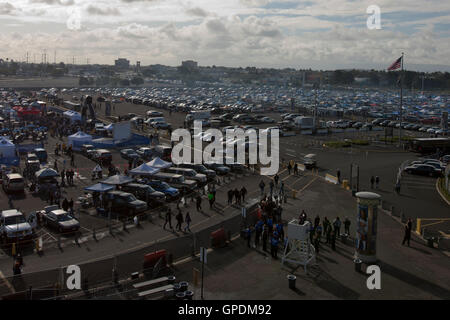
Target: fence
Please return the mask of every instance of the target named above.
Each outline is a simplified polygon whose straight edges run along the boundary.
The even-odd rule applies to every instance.
[[[82,285],[84,289],[91,288],[93,292],[99,287],[113,282],[112,269],[116,270],[119,278],[127,278],[134,272],[144,272],[143,265],[144,255],[153,252],[160,250],[166,250],[172,261],[184,258],[199,253],[200,247],[210,247],[211,241],[210,237],[211,233],[221,228],[225,229],[225,234],[232,236],[239,234],[245,223],[240,211],[236,210],[236,214],[229,218],[219,222],[200,231],[183,235],[179,237],[163,241],[156,241],[141,248],[121,254],[114,255],[102,260],[94,261],[78,265],[81,271]],[[16,293],[15,297],[24,298],[30,297],[27,292],[30,287],[36,289],[47,290],[48,298],[72,294],[80,290],[68,290],[65,284],[66,273],[65,273],[66,267],[58,267],[53,269],[44,271],[13,276],[6,279],[15,289]],[[6,298],[14,298],[5,281],[0,286],[0,295],[6,295]],[[256,210],[252,210],[247,213],[246,222],[250,224],[257,220]]]

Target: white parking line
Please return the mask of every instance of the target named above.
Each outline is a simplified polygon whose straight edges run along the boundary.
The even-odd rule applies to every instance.
[[[1,270],[0,273],[0,278],[10,290],[13,295],[16,292],[14,288],[4,275]]]

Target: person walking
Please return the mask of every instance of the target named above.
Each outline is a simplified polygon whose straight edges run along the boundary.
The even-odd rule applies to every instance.
[[[272,236],[271,241],[271,254],[274,259],[277,259],[277,255],[279,239],[278,238],[278,233],[275,231]]]
[[[240,205],[241,203],[241,194],[237,188],[235,188],[234,193],[234,195],[236,200],[236,204]]]
[[[376,175],[375,180],[376,189],[379,189],[379,185],[380,179],[378,175],[377,177]]]
[[[232,200],[233,200],[234,193],[233,189],[229,189],[228,194],[228,204],[232,204]]]
[[[71,166],[74,167],[75,167],[75,157],[73,151],[71,151],[71,156],[70,154],[71,160]]]
[[[338,216],[333,222],[334,229],[336,236],[336,237],[340,237],[340,234],[341,222]]]
[[[208,198],[210,206],[210,208],[211,210],[214,202],[214,196],[212,192],[209,192],[208,194]]]
[[[69,207],[69,211],[72,216],[74,212],[74,202],[72,197],[68,203]]]
[[[401,184],[399,179],[396,183],[395,188],[395,190],[398,196],[399,194],[400,196],[400,192]]]
[[[183,220],[183,216],[181,211],[179,208],[178,215],[177,213],[176,218],[177,222],[175,230],[176,228],[179,231],[181,231],[182,224]]]
[[[284,197],[284,183],[285,182],[281,181],[279,191],[279,195],[281,196],[280,198],[281,200],[281,197]]]
[[[407,243],[409,248],[410,244],[411,233],[412,227],[412,222],[410,217],[407,222],[404,226],[405,227],[404,232],[404,237],[402,243],[402,245],[404,245],[406,241]]]
[[[340,185],[341,181],[341,173],[339,167],[337,170],[337,176],[338,182]]]
[[[290,162],[289,163],[287,167],[288,171],[288,174],[291,175],[292,166]]]
[[[264,194],[265,184],[263,180],[261,180],[259,184],[259,185],[261,192],[261,196],[265,195]]]
[[[320,219],[319,215],[316,215],[315,219],[314,220],[314,228],[317,228],[318,227],[320,223]]]
[[[294,165],[294,175],[298,175],[298,165],[296,162]]]
[[[196,199],[196,206],[197,212],[198,212],[202,211],[201,202],[202,204],[202,199],[200,195],[198,195]]]
[[[261,239],[262,237],[262,243],[263,251],[266,252],[267,250],[268,231],[268,227],[267,224],[264,224],[262,230]]]
[[[269,185],[270,189],[270,196],[271,198],[273,194],[274,182],[272,181],[270,181]]]
[[[60,174],[61,178],[61,186],[65,186],[65,179],[66,175],[65,174],[65,170],[63,169]]]
[[[166,213],[165,218],[165,222],[163,228],[165,230],[167,224],[169,224],[169,226],[173,231],[173,228],[171,224],[172,214],[171,209],[169,208]]]
[[[371,189],[375,188],[374,187],[375,180],[374,176],[371,176],[370,182],[371,186]]]
[[[185,217],[185,221],[186,225],[184,229],[185,233],[187,229],[188,230],[190,231],[188,232],[191,232],[190,228],[190,224],[192,220],[191,219],[190,214],[191,213],[187,212]]]
[[[274,180],[275,186],[278,186],[279,178],[278,174],[277,173],[274,177]]]
[[[299,217],[299,224],[302,225],[304,224],[307,218],[307,215],[305,211],[303,209]]]
[[[263,231],[263,226],[264,224],[262,220],[258,220],[256,224],[255,225],[255,248],[258,248],[259,246],[259,242],[261,235]]]
[[[349,235],[350,233],[350,227],[351,223],[350,218],[349,220],[347,216],[344,221],[344,226],[345,234]]]
[[[58,168],[57,160],[55,158],[54,165],[54,170],[58,172],[59,171]]]
[[[62,203],[62,209],[67,212],[69,208],[69,204],[67,198],[64,198],[63,202]]]
[[[247,188],[246,190],[245,186],[243,186],[240,191],[240,194],[242,202],[245,202],[245,197],[247,193]]]

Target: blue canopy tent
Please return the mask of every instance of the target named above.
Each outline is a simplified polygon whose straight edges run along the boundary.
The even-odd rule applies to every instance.
[[[156,157],[151,161],[147,163],[147,165],[154,168],[163,169],[168,168],[172,166],[172,164],[171,162],[167,162],[163,160],[158,157]]]
[[[121,185],[132,182],[134,179],[130,177],[123,175],[115,175],[113,176],[112,176],[101,182],[104,184],[113,185]]]
[[[114,186],[102,183],[97,183],[97,184],[87,187],[84,190],[91,192],[98,192],[102,193],[103,192],[107,192],[112,190],[115,188]]]
[[[155,174],[159,172],[160,170],[159,168],[155,168],[145,163],[135,168],[130,171],[130,174],[135,175],[139,175],[146,176]]]

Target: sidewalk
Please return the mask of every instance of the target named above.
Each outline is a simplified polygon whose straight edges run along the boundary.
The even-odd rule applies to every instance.
[[[450,299],[450,259],[438,250],[429,248],[412,238],[411,247],[402,246],[403,230],[402,226],[388,215],[380,213],[378,217],[379,227],[377,255],[381,272],[381,290],[368,290],[366,284],[367,274],[355,272],[353,261],[354,248],[352,244],[345,245],[337,240],[337,249],[334,253],[328,245],[322,244],[317,259],[317,265],[311,267],[305,275],[302,266],[281,265],[280,259],[274,261],[268,253],[247,247],[246,240],[237,239],[230,247],[214,251],[208,255],[208,263],[205,268],[204,297],[208,299],[230,300],[249,299],[267,300],[276,299]],[[343,190],[334,186],[318,182],[315,189],[306,191],[300,208],[308,208],[317,195],[315,190],[319,189],[326,195],[321,197],[325,201],[330,194],[335,194],[337,202],[334,211],[346,210],[351,219],[356,209],[356,201]],[[193,261],[179,267],[176,273],[177,279],[192,282],[192,268],[201,269],[200,262]],[[325,213],[331,218],[330,206],[326,201],[317,202],[315,211]],[[297,275],[297,290],[288,289],[287,274]],[[200,299],[200,288],[193,288],[196,298]],[[344,208],[342,200],[347,203]],[[317,209],[317,203],[322,205]],[[278,257],[283,256],[280,251]],[[365,272],[366,266],[361,269]],[[355,230],[351,228],[352,235]]]

